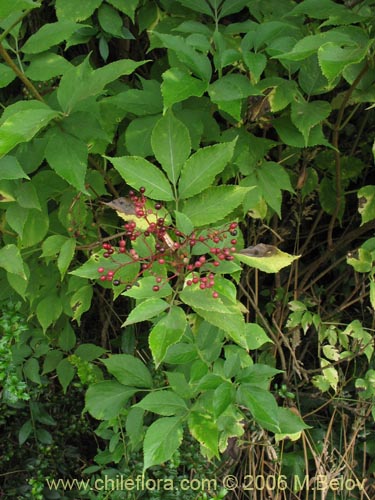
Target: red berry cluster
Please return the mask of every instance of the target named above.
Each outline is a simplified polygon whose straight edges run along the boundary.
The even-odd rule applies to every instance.
[[[216,268],[220,266],[220,261],[232,261],[237,241],[234,237],[237,233],[237,223],[233,222],[228,226],[221,229],[202,231],[201,235],[194,231],[188,235],[183,233],[173,225],[166,222],[166,217],[159,217],[159,211],[163,208],[159,202],[154,205],[155,211],[146,208],[145,188],[140,188],[141,195],[137,196],[132,190],[129,194],[134,208],[134,214],[136,218],[142,219],[142,227],[146,227],[145,231],[140,229],[134,220],[127,222],[124,226],[125,231],[118,242],[118,246],[114,248],[110,242],[103,243],[102,247],[104,251],[103,256],[111,261],[117,267],[106,272],[103,267],[98,268],[101,281],[112,281],[114,286],[120,285],[121,281],[113,278],[117,271],[126,265],[136,263],[140,266],[140,270],[135,281],[146,272],[155,276],[155,284],[152,289],[157,292],[164,281],[170,281],[176,278],[187,276],[186,285],[191,286],[197,284],[202,290],[214,287],[215,283],[215,274],[212,267]],[[145,257],[140,257],[135,249],[130,247],[138,238],[142,238],[144,244],[150,249],[150,253]],[[152,266],[156,264],[165,265],[169,276],[165,279],[153,272]],[[115,252],[126,254],[131,258],[131,262],[122,263],[116,262]],[[194,252],[194,248],[199,244],[203,245],[198,252]],[[215,299],[220,295],[214,290],[212,295]],[[134,283],[127,283],[127,288],[131,288]],[[226,247],[222,245],[230,238],[231,238]],[[196,257],[194,253],[202,254]]]

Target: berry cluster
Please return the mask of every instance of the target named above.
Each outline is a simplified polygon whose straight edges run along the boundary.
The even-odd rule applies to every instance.
[[[132,191],[129,193],[132,210],[131,218],[124,226],[125,231],[121,234],[116,247],[107,241],[102,244],[103,251],[103,257],[111,261],[113,268],[107,271],[102,267],[97,268],[101,281],[111,281],[114,286],[125,284],[127,289],[131,288],[144,273],[155,276],[155,284],[152,288],[153,292],[158,292],[163,284],[174,279],[182,279],[187,286],[197,285],[201,290],[213,288],[215,284],[215,268],[219,267],[221,262],[234,260],[233,254],[236,250],[237,223],[233,222],[220,229],[205,230],[199,234],[195,231],[187,235],[168,222],[165,215],[161,216],[160,211],[163,207],[160,203],[156,203],[153,209],[146,209],[145,188],[140,188],[140,197]],[[123,283],[120,279],[115,279],[116,274],[122,267],[136,263],[139,267],[139,271],[132,283]],[[149,254],[140,256],[133,246],[141,237],[143,248],[148,248]],[[167,277],[160,276],[152,267],[156,264],[165,266]],[[125,254],[131,259],[126,262],[116,262],[116,253]],[[218,298],[218,292],[213,290],[212,297]]]

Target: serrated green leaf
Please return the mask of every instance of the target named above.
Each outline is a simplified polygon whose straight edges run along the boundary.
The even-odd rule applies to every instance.
[[[140,322],[149,320],[157,316],[166,309],[169,307],[169,303],[161,299],[155,298],[151,298],[142,302],[133,309],[129,314],[127,319],[122,326],[126,326]]]
[[[76,244],[76,239],[70,238],[64,242],[61,247],[57,261],[57,266],[59,270],[61,275],[62,280],[73,258],[75,252]]]
[[[144,471],[154,465],[158,465],[169,460],[181,444],[183,435],[183,430],[180,417],[165,417],[157,420],[151,424],[146,433],[143,445],[144,459]],[[159,438],[163,435],[163,439]]]
[[[238,403],[248,408],[257,423],[266,429],[272,432],[280,432],[279,422],[277,417],[278,413],[278,407],[275,399],[271,393],[254,385],[248,384],[243,384],[238,388],[237,399]]]
[[[150,372],[141,360],[130,355],[126,354],[115,354],[117,355],[112,355],[107,359],[102,360],[107,369],[121,384],[144,388],[151,388],[153,384],[152,378]]]
[[[37,81],[45,81],[57,76],[62,75],[72,67],[71,63],[63,57],[57,54],[51,52],[47,52],[30,57],[30,64],[25,72],[26,76],[32,80]]]
[[[145,187],[147,196],[153,199],[165,201],[170,201],[174,199],[171,186],[164,174],[155,166],[143,158],[139,157],[125,156],[126,157],[114,158],[109,159],[124,180],[131,186],[137,190],[141,187]]]
[[[73,319],[80,324],[80,319],[83,313],[84,313],[90,309],[92,300],[93,292],[93,287],[90,285],[86,285],[76,290],[71,298],[70,302],[73,312]]]
[[[136,406],[148,411],[164,416],[172,416],[184,413],[188,410],[186,403],[183,399],[171,390],[164,390],[160,391],[154,392],[145,396]]]
[[[190,219],[196,227],[212,224],[223,219],[243,202],[245,195],[254,187],[241,187],[228,185],[226,186],[217,186],[206,189],[203,193],[184,201],[183,211]]]
[[[87,169],[88,153],[87,145],[83,142],[70,135],[65,133],[56,127],[51,132],[48,136],[49,138],[45,153],[46,159],[51,167],[56,173],[79,191],[86,193],[85,182],[85,178]]]
[[[151,139],[152,148],[156,158],[161,165],[163,169],[167,174],[169,179],[173,186],[176,186],[182,166],[190,154],[191,148],[191,144],[189,132],[186,126],[179,120],[175,118],[171,111],[168,111],[156,124],[152,132]]]
[[[163,81],[161,88],[164,104],[164,109],[169,108],[174,104],[185,100],[192,96],[201,97],[208,88],[208,82],[196,78],[180,68],[173,67],[166,71],[162,75]]]
[[[172,306],[165,316],[164,316],[155,324],[150,333],[149,338],[149,344],[156,367],[158,367],[163,360],[169,347],[179,341],[184,333],[187,325],[186,317],[184,312],[181,307]]]
[[[62,303],[60,298],[55,294],[51,294],[42,299],[38,304],[36,308],[36,315],[38,320],[42,327],[44,332],[46,331],[48,327],[56,321],[60,316],[62,312]]]
[[[72,365],[67,358],[63,358],[57,366],[56,371],[58,379],[63,389],[64,395],[66,392],[67,388],[73,379],[76,371],[74,367]]]
[[[44,24],[36,33],[29,37],[25,44],[22,47],[22,51],[26,54],[31,54],[44,52],[53,46],[69,39],[71,35],[83,26],[72,21],[64,19],[54,23]]]
[[[164,34],[156,32],[152,32],[154,36],[161,40],[163,46],[175,52],[177,58],[183,63],[187,65],[190,70],[197,76],[206,81],[210,81],[212,71],[210,62],[207,56],[199,52],[189,45],[185,39],[179,36],[175,36],[168,34]]]
[[[14,113],[3,121],[0,127],[0,158],[10,151],[17,145],[23,142],[28,142],[44,127],[54,118],[58,116],[57,112],[53,110],[43,103],[39,103],[36,107],[35,103],[27,109]]]
[[[134,18],[135,12],[139,4],[139,0],[128,0],[125,2],[122,0],[107,0],[107,2],[114,6],[116,8],[121,12],[125,14],[131,18],[134,23]]]
[[[94,418],[101,420],[108,420],[117,417],[124,408],[129,399],[136,393],[138,389],[131,387],[127,387],[115,381],[106,380],[92,385],[88,389],[85,396],[85,407]]]
[[[297,128],[303,134],[305,141],[305,146],[307,146],[311,129],[315,126],[322,123],[329,115],[331,111],[331,107],[329,103],[325,101],[319,101],[317,100],[310,102],[299,100],[294,100],[291,105],[291,120]]]
[[[24,171],[18,161],[16,157],[10,156],[7,155],[0,159],[0,180],[11,179],[20,179],[22,178],[29,179],[29,178]]]
[[[83,2],[78,2],[75,0],[56,0],[56,14],[59,20],[66,19],[73,21],[81,21],[86,19],[93,14],[96,9],[100,6],[103,0],[86,0]]]
[[[211,185],[218,174],[222,172],[227,164],[232,158],[236,140],[231,142],[210,146],[200,149],[189,158],[184,165],[181,173],[181,177],[179,181],[178,191],[180,199],[185,199],[193,196],[203,191]]]
[[[4,268],[7,272],[18,275],[23,279],[26,280],[26,275],[25,271],[24,264],[20,251],[14,244],[9,244],[0,249],[0,268]]]
[[[348,46],[343,46],[342,44],[330,42],[325,44],[318,49],[318,61],[323,74],[331,82],[342,73],[345,68],[349,65],[360,62],[365,59],[371,42],[369,40],[368,43],[362,46],[353,43],[349,43]]]

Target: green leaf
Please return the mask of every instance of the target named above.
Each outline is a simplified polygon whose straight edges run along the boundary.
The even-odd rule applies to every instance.
[[[141,408],[133,407],[127,412],[126,423],[126,432],[131,444],[134,449],[142,442],[143,438],[143,420],[144,412]]]
[[[22,52],[29,54],[40,53],[46,51],[53,46],[57,45],[64,41],[68,40],[71,36],[71,35],[84,26],[65,19],[54,23],[45,24],[34,34],[30,37],[22,47]]]
[[[267,64],[267,60],[266,56],[262,53],[249,52],[245,52],[243,55],[244,62],[251,73],[252,80],[256,83],[259,81],[260,77],[265,69]]]
[[[32,182],[24,182],[18,186],[16,191],[17,201],[20,206],[24,208],[32,208],[41,211],[41,207],[40,203],[36,189]]]
[[[37,305],[36,312],[37,318],[42,327],[44,332],[48,329],[47,328],[59,318],[62,312],[62,305],[60,297],[55,294],[51,294],[42,299]]]
[[[155,284],[155,276],[148,276],[141,279],[137,281],[137,285],[134,286],[122,293],[122,295],[130,297],[137,299],[144,299],[154,297],[159,298],[166,297],[170,296],[173,292],[172,288],[168,282],[160,284],[160,290],[156,292],[152,289]]]
[[[26,76],[32,80],[37,81],[45,81],[57,76],[60,76],[70,69],[71,69],[72,65],[67,59],[57,54],[51,52],[47,52],[30,57],[30,64],[25,72]]]
[[[121,92],[112,97],[106,98],[105,103],[118,107],[128,113],[131,113],[140,116],[155,115],[162,112],[163,108],[163,103],[160,88],[160,83],[155,80],[142,80],[143,89],[129,89],[123,92]]]
[[[37,360],[33,357],[32,357],[27,360],[23,366],[23,371],[26,377],[33,382],[37,384],[41,384],[41,380],[39,372],[39,364]]]
[[[213,13],[208,3],[207,2],[203,2],[200,0],[177,0],[179,3],[188,8],[193,10],[207,15],[211,17],[213,16]]]
[[[331,107],[329,103],[325,101],[319,101],[317,100],[310,102],[299,100],[294,100],[291,105],[291,119],[293,123],[303,134],[305,141],[305,146],[307,146],[311,129],[316,125],[321,123],[330,115]]]
[[[135,307],[129,314],[127,319],[122,326],[127,326],[136,323],[149,320],[159,315],[163,311],[169,307],[170,307],[168,303],[161,299],[156,298],[152,298],[144,301]]]
[[[58,378],[59,381],[63,389],[64,395],[66,392],[67,388],[73,379],[75,374],[75,369],[72,365],[67,358],[63,358],[57,366],[56,371]]]
[[[124,408],[129,399],[137,392],[137,389],[132,387],[127,387],[115,381],[106,380],[90,386],[87,391],[85,397],[85,407],[94,418],[101,420],[108,420],[117,417]]]
[[[273,120],[273,124],[277,132],[280,137],[281,141],[288,145],[298,148],[305,148],[305,140],[302,134],[295,126],[287,116],[283,116]],[[320,124],[312,128],[309,135],[308,142],[308,146],[324,145],[328,147],[332,147],[331,146],[323,134],[322,127]]]
[[[281,432],[275,435],[276,442],[282,439],[289,438],[294,441],[300,437],[302,431],[312,427],[306,424],[305,424],[301,417],[293,412],[290,408],[282,408],[278,407],[278,420]]]
[[[255,323],[246,323],[245,327],[247,343],[249,350],[253,350],[257,349],[266,343],[273,342],[267,335],[262,327]]]
[[[16,157],[11,156],[5,156],[0,159],[0,180],[9,179],[18,179],[22,178],[29,179],[29,178],[23,170]]]
[[[164,104],[164,108],[169,108],[174,104],[185,100],[192,96],[201,97],[208,88],[208,82],[196,78],[180,68],[173,67],[166,71],[162,75],[163,81],[161,88]]]
[[[220,109],[228,113],[239,121],[241,117],[242,100],[251,95],[261,95],[260,91],[250,83],[248,78],[243,75],[233,73],[224,76],[217,80],[209,86],[208,92],[212,102],[216,103]]]
[[[80,65],[74,66],[63,75],[57,93],[57,98],[61,107],[66,114],[69,114],[79,102],[87,99],[92,96],[96,96],[103,92],[104,88],[111,82],[117,79],[121,76],[131,74],[141,65],[145,64],[146,61],[134,61],[127,59],[116,61],[96,70],[91,69],[88,56]]]
[[[190,235],[193,231],[194,230],[194,226],[192,222],[184,213],[177,211],[175,211],[176,228],[186,235]]]
[[[63,357],[63,353],[59,350],[53,349],[55,350],[50,350],[45,357],[43,365],[43,371],[42,373],[43,375],[55,370],[57,366],[62,359]]]
[[[28,142],[43,128],[54,118],[58,116],[58,113],[42,103],[37,104],[33,103],[30,107],[30,109],[26,109],[16,112],[4,120],[0,127],[0,158],[10,151],[17,145],[23,142]],[[32,103],[30,100],[27,104]],[[6,111],[9,111],[10,106]]]
[[[31,434],[34,428],[32,419],[28,419],[21,427],[18,434],[18,441],[20,445],[23,445]]]
[[[101,4],[103,0],[86,0],[83,2],[78,2],[78,4],[76,0],[56,0],[56,14],[59,20],[66,19],[73,21],[81,21],[86,19],[91,16],[94,12]]]
[[[214,421],[212,416],[208,413],[204,413],[196,411],[192,411],[189,416],[188,423],[189,429],[194,438],[199,442],[205,447],[209,449],[214,456],[218,457],[218,427],[216,421]]]
[[[49,139],[45,152],[45,156],[47,161],[51,167],[56,173],[79,191],[86,192],[85,183],[86,169],[87,171],[88,150],[87,145],[83,142],[55,127],[48,135]]]
[[[340,44],[329,42],[318,48],[318,59],[322,72],[331,83],[336,77],[340,75],[347,66],[351,64],[358,63],[366,58],[369,49],[370,41],[367,42],[367,43],[361,46],[349,42],[347,46],[344,46]]]
[[[106,32],[116,37],[122,38],[123,34],[122,27],[123,29],[123,21],[118,11],[109,5],[103,3],[98,10],[98,20],[102,29]]]
[[[226,186],[217,186],[209,188],[202,193],[185,201],[183,207],[184,214],[189,217],[193,224],[198,227],[214,223],[224,218],[241,204],[246,194],[253,188],[251,187],[241,187],[228,185]]]
[[[187,66],[195,75],[208,82],[211,78],[212,69],[208,57],[199,52],[189,45],[185,39],[179,36],[175,36],[168,34],[164,34],[153,31],[153,35],[161,40],[163,46],[173,51],[181,62],[187,65]]]
[[[359,189],[357,195],[359,200],[358,207],[358,211],[361,216],[361,225],[365,224],[365,223],[375,219],[375,186],[371,185],[367,185]]]
[[[178,342],[184,333],[187,323],[185,314],[182,308],[176,306],[172,306],[165,316],[164,316],[155,324],[150,333],[149,338],[149,344],[156,367],[158,367],[163,360],[169,347]]]
[[[27,9],[31,9],[40,7],[40,3],[29,0],[1,0],[0,5],[0,19],[3,19],[7,17],[11,14],[15,12]]]
[[[227,164],[232,158],[236,140],[231,142],[210,146],[200,149],[187,160],[182,171],[178,189],[179,198],[185,199],[200,193],[211,185],[218,174],[222,172]]]
[[[8,86],[16,77],[16,75],[12,69],[8,66],[4,64],[0,64],[0,88],[3,88]]]
[[[80,344],[75,351],[75,355],[79,357],[83,360],[89,362],[90,362],[98,358],[107,351],[101,347],[91,343],[86,343],[84,344]]]
[[[130,17],[134,23],[134,15],[139,3],[139,0],[128,0],[125,2],[122,0],[107,0],[108,3],[115,7],[120,11]]]
[[[165,417],[157,420],[151,424],[146,433],[143,445],[144,459],[144,471],[154,465],[158,465],[163,463],[170,459],[181,444],[183,435],[183,430],[180,417]]]
[[[189,132],[187,128],[181,121],[175,118],[171,111],[168,111],[156,124],[152,132],[151,141],[152,148],[156,158],[166,173],[173,186],[177,186],[177,182],[182,166],[190,154],[191,148],[191,144]]]
[[[107,369],[121,384],[144,388],[151,388],[153,384],[151,375],[147,367],[143,364],[141,360],[130,355],[126,354],[118,354],[116,355],[112,355],[107,359],[102,360]]]
[[[153,115],[151,116],[144,116],[131,120],[125,132],[125,143],[127,151],[132,155],[145,157],[154,155],[151,145],[151,137],[153,128],[159,119],[161,115]]]
[[[172,416],[181,414],[185,413],[188,409],[186,404],[184,400],[179,396],[170,390],[163,390],[148,394],[138,403],[135,406],[154,413],[164,416]]]
[[[22,257],[19,249],[13,244],[8,244],[0,249],[0,268],[4,268],[7,272],[18,275],[23,279],[26,280],[26,274]]]
[[[248,384],[244,384],[239,387],[237,395],[238,403],[247,407],[255,420],[260,426],[272,432],[281,432],[277,416],[278,414],[278,407],[275,399],[271,393],[254,385]]]
[[[235,404],[236,393],[234,385],[228,382],[224,382],[216,388],[213,395],[213,407],[215,418],[217,418],[227,409],[229,405]]]
[[[76,244],[76,240],[72,238],[67,239],[61,247],[57,261],[57,266],[59,270],[61,275],[62,280],[65,274],[73,258],[75,252]]]
[[[82,287],[75,291],[70,300],[70,305],[73,311],[73,318],[79,325],[82,314],[90,309],[93,295],[93,289],[92,285],[86,285]]]
[[[171,187],[165,175],[155,166],[143,158],[139,157],[124,156],[119,158],[109,158],[109,159],[121,176],[129,185],[138,190],[141,187],[145,187],[147,196],[153,199],[165,201],[170,201],[174,199]]]
[[[42,257],[53,257],[58,255],[62,246],[69,238],[65,236],[61,235],[52,235],[47,238],[42,244]]]
[[[289,266],[292,262],[300,257],[300,255],[291,255],[280,250],[276,249],[275,253],[273,255],[264,257],[256,257],[249,255],[238,253],[234,254],[237,259],[251,267],[253,267],[267,273],[275,273],[279,272],[283,268]]]

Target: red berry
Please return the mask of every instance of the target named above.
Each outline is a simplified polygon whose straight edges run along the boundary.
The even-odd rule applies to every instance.
[[[236,245],[237,244],[237,240],[236,239],[232,239],[231,242],[232,245]]]
[[[157,285],[154,285],[152,289],[153,289],[154,292],[158,292],[160,289],[161,288]]]
[[[199,285],[200,289],[202,289],[202,290],[206,288],[206,287],[205,283],[200,283],[200,287]]]
[[[119,281],[121,280],[114,280],[113,283],[114,286],[119,286],[121,282]]]
[[[193,277],[192,282],[195,284],[197,284],[199,281],[198,277]]]
[[[216,268],[217,267],[220,265],[220,262],[218,261],[214,261],[213,264]]]
[[[158,210],[160,210],[162,208],[162,204],[160,203],[156,203],[155,205],[155,209]]]
[[[105,252],[103,255],[104,258],[109,258],[110,257],[110,253],[109,252]]]
[[[103,267],[99,267],[98,270],[99,273],[103,273],[104,272],[104,268]]]
[[[200,268],[202,266],[202,262],[198,261],[196,263],[195,261],[195,266],[196,268]]]
[[[115,273],[113,272],[115,271],[108,271],[107,274],[107,276],[109,276],[113,277]]]
[[[126,245],[125,239],[124,241],[123,239],[119,241],[119,247],[125,247]]]
[[[217,292],[213,292],[212,297],[216,299],[220,296],[219,295]]]
[[[146,189],[145,187],[140,187],[139,189],[140,193],[143,193],[141,194],[145,193]]]
[[[237,228],[238,224],[236,222],[232,222],[234,223],[231,223],[229,227],[231,231],[232,230],[233,230]]]
[[[165,264],[165,259],[161,258],[159,259],[158,260],[159,264]]]
[[[103,276],[100,276],[100,281],[105,281],[106,280],[106,276],[105,275],[101,275]]]
[[[158,276],[157,278],[156,276],[156,281],[157,283],[161,283],[162,281],[162,277]]]
[[[187,280],[186,284],[187,286],[191,286],[193,282],[191,281],[193,280]]]
[[[205,237],[202,235],[200,236],[198,237],[200,238],[198,238],[200,242],[204,242],[205,241]]]

